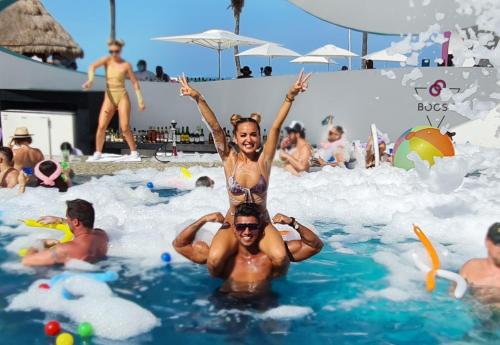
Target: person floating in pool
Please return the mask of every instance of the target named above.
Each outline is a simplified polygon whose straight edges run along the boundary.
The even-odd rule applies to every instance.
[[[94,79],[95,70],[103,65],[106,72],[106,89],[104,101],[101,108],[96,136],[96,150],[91,160],[98,160],[101,158],[105,140],[105,136],[107,128],[116,111],[118,111],[121,132],[130,149],[130,158],[140,159],[139,155],[137,151],[137,146],[130,128],[130,116],[131,106],[129,96],[125,86],[125,79],[128,76],[135,90],[140,111],[145,110],[145,106],[139,83],[134,73],[130,64],[121,57],[121,52],[125,42],[118,40],[110,40],[108,43],[109,52],[110,56],[104,57],[90,65],[88,72],[88,81],[83,86],[83,90],[89,90],[92,86]]]
[[[14,156],[14,168],[20,171],[24,169],[28,169],[30,170],[35,167],[36,164],[44,159],[43,153],[38,149],[31,147],[32,141],[32,135],[26,127],[20,127],[16,129],[14,135],[9,146],[13,150]]]
[[[0,188],[13,188],[18,185],[20,193],[24,193],[26,185],[28,178],[24,173],[17,170],[12,166],[14,165],[13,158],[13,154],[12,150],[8,147],[0,147]]]
[[[242,203],[236,207],[234,216],[233,225],[228,231],[232,231],[238,242],[236,253],[230,255],[226,261],[220,263],[220,266],[211,271],[218,273],[213,276],[226,279],[220,291],[231,293],[256,294],[268,292],[271,279],[281,276],[287,271],[289,262],[282,264],[286,267],[274,267],[269,256],[260,249],[260,243],[264,236],[264,229],[269,225],[263,220],[261,207],[254,203]],[[220,213],[213,213],[204,216],[183,230],[173,242],[174,250],[193,262],[200,264],[206,264],[209,257],[210,248],[208,244],[202,241],[195,241],[196,233],[208,222],[222,223],[229,227],[224,216]],[[284,242],[289,261],[296,262],[305,260],[320,252],[323,246],[322,242],[316,234],[306,227],[298,223],[295,219],[278,213],[272,218],[273,223],[288,225],[297,231],[301,239]]]
[[[308,172],[310,167],[310,163],[312,155],[312,148],[305,138],[305,129],[302,123],[298,121],[292,121],[285,129],[287,132],[287,137],[285,137],[281,144],[281,148],[279,156],[284,163],[286,169],[294,175],[298,175],[303,172]]]
[[[234,128],[233,133],[234,145],[230,145],[222,128],[213,112],[202,95],[190,86],[184,76],[179,78],[181,85],[180,95],[191,97],[196,103],[202,115],[212,132],[217,150],[222,160],[227,183],[230,205],[226,218],[226,222],[232,225],[234,220],[234,211],[239,204],[253,202],[259,205],[261,218],[259,222],[265,229],[259,242],[260,250],[268,256],[274,267],[283,268],[288,259],[282,237],[272,224],[266,207],[267,193],[271,169],[280,134],[280,129],[287,116],[296,97],[300,93],[306,91],[310,75],[305,76],[302,71],[298,78],[286,95],[276,118],[270,129],[266,143],[262,147],[260,125],[260,115],[254,113],[249,117],[242,117],[238,115],[233,115],[230,120]],[[210,272],[215,275],[221,274],[218,270],[227,259],[237,251],[239,241],[230,227],[218,231],[211,244],[207,259],[207,266]]]
[[[51,224],[58,224],[67,223],[71,231],[74,235],[74,239],[69,242],[63,243],[53,240],[44,241],[45,249],[41,250],[30,248],[27,253],[22,259],[22,263],[27,266],[45,266],[59,264],[63,264],[72,259],[76,259],[94,263],[106,258],[109,240],[106,232],[100,229],[94,229],[94,223],[95,213],[92,204],[85,200],[78,199],[70,201],[66,201],[67,205],[66,219],[52,216],[45,216],[40,219],[40,223]]]
[[[486,304],[493,304],[500,307],[500,223],[494,223],[488,230],[485,241],[485,245],[487,250],[487,258],[478,258],[472,259],[465,263],[461,269],[460,274],[468,283],[474,295],[481,301]]]

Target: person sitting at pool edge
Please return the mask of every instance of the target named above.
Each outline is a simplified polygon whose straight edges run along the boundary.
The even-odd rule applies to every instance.
[[[344,132],[343,128],[340,126],[335,126],[329,129],[327,141],[326,143],[321,143],[321,148],[322,154],[318,157],[313,159],[314,164],[322,167],[328,165],[334,167],[345,167],[345,162],[349,159],[346,156],[346,144],[343,138]]]
[[[13,153],[11,149],[7,147],[0,147],[0,188],[13,188],[19,184],[19,192],[24,193],[26,185],[28,178],[24,173],[20,172],[13,167]]]
[[[238,242],[238,251],[222,264],[224,266],[214,270],[221,273],[215,277],[226,280],[220,290],[224,292],[239,293],[250,293],[257,294],[265,291],[269,285],[270,280],[286,273],[289,263],[284,263],[286,267],[274,268],[268,256],[259,249],[259,242],[262,237],[265,225],[261,222],[262,217],[261,210],[255,203],[243,203],[237,206],[234,217],[234,232]],[[195,263],[206,265],[209,251],[209,245],[202,241],[195,241],[196,233],[208,222],[225,223],[225,217],[219,212],[203,216],[180,233],[173,242],[173,246],[178,253]],[[298,223],[295,219],[278,213],[272,220],[275,224],[284,224],[294,228],[300,236],[301,240],[295,240],[284,242],[290,261],[295,262],[303,261],[320,252],[323,246],[322,242],[316,234],[306,227]]]
[[[109,239],[105,231],[98,229],[94,229],[95,212],[92,204],[87,201],[80,199],[65,202],[67,206],[66,219],[52,216],[46,216],[38,220],[42,223],[49,224],[67,223],[74,236],[73,240],[64,244],[57,241],[45,241],[46,249],[40,251],[31,247],[22,260],[22,264],[28,266],[45,266],[59,264],[63,264],[72,259],[83,260],[92,263],[102,260],[106,257]]]
[[[288,127],[284,127],[288,135],[282,142],[279,157],[285,164],[285,168],[294,175],[298,175],[302,172],[308,172],[310,167],[310,160],[312,156],[312,150],[310,145],[305,138],[305,129],[302,123],[298,121],[292,121]]]
[[[196,188],[201,187],[213,188],[215,183],[210,177],[206,176],[201,176],[196,180],[195,185]]]
[[[460,275],[465,279],[478,299],[487,304],[491,304],[500,305],[500,223],[497,222],[490,226],[486,235],[485,244],[487,251],[487,258],[475,258],[470,260],[464,264],[460,271]]]
[[[44,155],[39,149],[33,148],[30,146],[32,143],[32,135],[26,127],[20,127],[16,129],[14,135],[11,142],[9,146],[13,151],[14,155],[14,166],[19,172],[25,168],[34,168],[36,164],[44,159]]]

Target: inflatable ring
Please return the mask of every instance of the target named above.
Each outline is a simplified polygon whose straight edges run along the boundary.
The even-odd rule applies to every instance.
[[[63,232],[63,237],[58,241],[61,243],[65,243],[69,242],[73,240],[74,236],[70,229],[68,224],[44,224],[32,219],[23,220],[23,222],[26,226],[35,228],[46,229],[57,230]],[[28,248],[23,248],[18,251],[18,256],[23,257],[27,254]]]
[[[437,276],[452,281],[456,284],[454,295],[456,299],[462,298],[467,289],[467,283],[458,273],[440,269],[440,263],[439,258],[435,249],[430,241],[424,233],[418,226],[414,225],[413,229],[415,233],[424,246],[431,259],[432,267],[428,267],[419,257],[414,251],[412,255],[415,265],[423,272],[427,272],[427,278],[426,285],[429,292],[433,291],[435,287],[435,277]]]
[[[50,287],[52,288],[58,284],[63,282],[68,279],[72,277],[82,277],[105,283],[110,282],[116,281],[118,279],[118,275],[115,271],[95,272],[66,272],[53,276],[50,280]],[[76,298],[70,292],[63,287],[61,291],[63,298],[69,300]]]
[[[183,167],[181,167],[181,171],[185,178],[186,177],[188,179],[192,179],[192,175],[187,168]]]

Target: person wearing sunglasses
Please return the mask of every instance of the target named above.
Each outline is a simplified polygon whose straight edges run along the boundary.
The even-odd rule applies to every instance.
[[[96,136],[96,147],[94,155],[89,159],[95,161],[101,158],[107,128],[114,115],[118,111],[121,132],[130,149],[130,156],[127,158],[140,159],[139,155],[137,151],[137,146],[130,128],[130,119],[131,105],[129,96],[125,86],[125,80],[128,75],[136,94],[140,112],[145,110],[145,106],[140,86],[130,64],[121,57],[122,49],[125,43],[120,40],[109,40],[108,45],[110,55],[102,58],[90,65],[88,72],[88,81],[82,86],[84,90],[89,90],[93,84],[95,70],[100,67],[105,67],[106,87],[104,101],[101,108]]]
[[[261,117],[259,113],[254,113],[247,117],[235,114],[231,116],[230,120],[233,127],[233,136],[228,138],[214,113],[203,96],[196,90],[190,86],[185,76],[179,78],[181,86],[180,92],[181,96],[190,97],[197,105],[199,110],[210,129],[214,138],[215,145],[223,163],[230,206],[226,216],[226,223],[233,224],[235,209],[239,204],[253,202],[259,205],[262,224],[265,228],[259,248],[268,256],[275,267],[281,267],[289,260],[280,234],[274,227],[269,216],[266,204],[269,181],[274,158],[280,135],[281,128],[297,96],[307,90],[310,74],[306,75],[302,71],[284,98],[278,113],[269,129],[267,140],[263,145],[261,138],[260,121]],[[238,240],[231,228],[219,229],[213,240],[208,257],[207,267],[214,274],[218,274],[214,270],[227,260],[229,256],[237,250]]]
[[[172,243],[177,252],[193,262],[199,264],[206,264],[209,255],[210,247],[207,243],[196,239],[197,232],[208,222],[222,223],[224,228],[231,228],[238,242],[237,250],[224,262],[215,271],[219,273],[213,276],[226,280],[220,290],[229,293],[260,294],[268,291],[269,283],[272,279],[285,274],[288,268],[288,262],[278,268],[274,267],[269,257],[259,248],[259,244],[263,237],[265,225],[262,221],[261,210],[259,206],[254,203],[244,203],[237,206],[234,217],[234,226],[230,227],[221,213],[214,213],[205,215],[182,231]],[[315,233],[292,218],[278,213],[272,218],[273,223],[287,225],[294,229],[301,239],[286,241],[285,245],[289,261],[296,262],[305,260],[320,252],[324,244]]]

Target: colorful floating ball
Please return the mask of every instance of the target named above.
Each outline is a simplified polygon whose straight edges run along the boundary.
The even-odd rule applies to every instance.
[[[27,255],[28,251],[28,249],[27,248],[23,248],[19,250],[18,253],[19,257],[23,257]]]
[[[90,338],[92,335],[93,337],[93,328],[91,324],[87,322],[83,322],[78,326],[77,331],[80,337],[85,338]]]
[[[46,290],[50,289],[50,286],[46,283],[42,283],[40,284],[39,284],[38,288],[41,289],[48,289]]]
[[[405,131],[398,139],[395,144],[394,149],[393,166],[407,170],[414,169],[414,162],[407,157],[411,152],[415,152],[421,159],[427,161],[431,166],[435,163],[434,158],[437,157],[454,156],[455,152],[453,143],[451,139],[448,135],[442,133],[438,128],[427,126],[417,126]]]
[[[153,189],[154,188],[154,184],[151,182],[147,182],[146,186],[148,187],[146,188]]]
[[[167,263],[171,262],[171,256],[168,252],[164,252],[161,256],[162,261]]]
[[[61,333],[56,339],[56,345],[74,345],[74,339],[72,335],[68,333]]]
[[[61,327],[58,321],[53,320],[48,322],[45,325],[45,332],[48,336],[52,336],[53,337],[59,334],[61,330]]]

